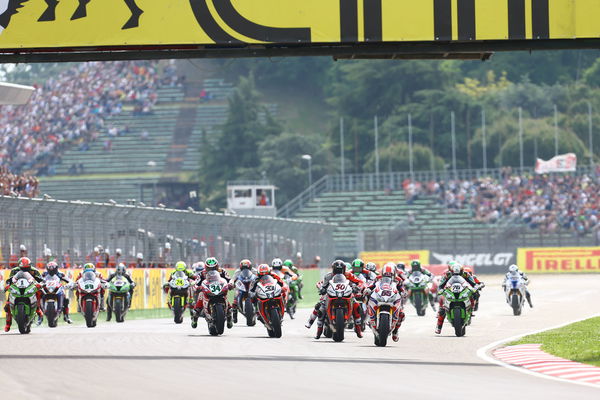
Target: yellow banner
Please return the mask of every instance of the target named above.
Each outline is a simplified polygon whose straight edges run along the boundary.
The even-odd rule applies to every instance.
[[[517,251],[517,262],[521,270],[527,273],[587,273],[600,272],[600,247],[567,247],[565,248],[519,248]]]
[[[204,0],[72,0],[51,1],[31,0],[0,0],[0,49],[23,49],[128,46],[164,46],[216,44],[238,46],[245,43],[279,43],[286,44],[382,42],[507,40],[600,38],[600,0],[541,0],[537,1],[477,0]]]
[[[361,252],[359,256],[365,263],[370,262],[374,262],[378,267],[382,267],[386,262],[395,262],[393,263],[403,262],[409,265],[410,261],[415,260],[420,260],[423,265],[429,264],[429,257],[430,253],[429,250],[408,250],[406,251],[393,251],[371,252]]]

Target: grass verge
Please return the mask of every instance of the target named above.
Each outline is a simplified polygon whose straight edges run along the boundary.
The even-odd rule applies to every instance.
[[[532,335],[526,336],[517,341],[509,343],[508,345],[529,344],[537,343],[542,344],[542,350],[553,355],[563,358],[591,365],[600,366],[600,317],[595,317],[556,329]]]

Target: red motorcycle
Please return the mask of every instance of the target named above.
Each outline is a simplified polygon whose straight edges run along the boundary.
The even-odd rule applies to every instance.
[[[229,304],[227,300],[227,294],[231,287],[226,280],[222,278],[218,272],[214,271],[210,271],[206,275],[201,287],[204,307],[203,314],[207,322],[210,335],[215,336],[220,335],[224,333],[226,319],[229,312]]]
[[[100,305],[100,298],[103,287],[102,281],[101,281],[94,271],[88,271],[83,273],[82,277],[77,281],[76,288],[81,312],[85,319],[87,328],[91,328],[96,326]]]
[[[352,314],[353,306],[353,289],[348,279],[342,274],[337,274],[330,281],[327,289],[326,308],[327,309],[324,328],[324,337],[333,337],[333,341],[340,342],[344,340],[344,330],[345,326]]]
[[[256,297],[258,301],[258,311],[261,318],[260,319],[266,327],[269,337],[281,338],[282,334],[282,320],[285,313],[285,303],[282,288],[272,276],[267,275],[260,277],[256,287]]]

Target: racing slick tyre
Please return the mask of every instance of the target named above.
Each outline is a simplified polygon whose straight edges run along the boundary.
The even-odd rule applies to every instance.
[[[116,298],[114,301],[114,308],[115,318],[117,323],[121,323],[124,322],[124,312],[123,314],[124,309],[123,304],[123,300],[120,298]]]
[[[342,342],[344,339],[344,329],[345,325],[344,310],[342,309],[336,309],[335,314],[335,326],[336,330],[333,334],[333,340],[336,342]]]
[[[86,326],[89,328],[93,328],[95,326],[94,315],[93,304],[91,301],[87,301],[85,305],[85,309],[84,316],[86,322]]]
[[[390,331],[390,315],[386,313],[381,313],[379,316],[379,321],[377,330],[378,332],[378,343],[375,344],[380,347],[384,347],[387,345],[387,341]]]
[[[183,321],[183,313],[184,311],[182,303],[182,299],[179,297],[174,297],[173,302],[174,322],[177,324],[181,324]]]
[[[25,334],[29,333],[28,330],[28,318],[25,311],[25,307],[24,304],[17,304],[16,309],[16,320],[18,327],[18,329],[21,334]]]
[[[511,306],[513,310],[513,314],[518,317],[521,313],[521,306],[519,297],[517,294],[513,294],[511,300]]]
[[[426,311],[426,307],[423,306],[423,300],[421,295],[419,294],[418,293],[415,297],[415,305],[416,311],[418,316],[425,316]]]
[[[48,324],[49,328],[53,328],[57,327],[57,319],[56,306],[54,302],[48,302],[46,306],[46,317]]]
[[[250,298],[245,299],[244,307],[244,311],[246,319],[246,322],[247,326],[255,326],[256,322],[256,317],[255,313],[254,306]]]
[[[278,310],[273,308],[270,312],[270,325],[271,323],[273,333],[273,337],[277,338],[281,338],[282,334],[281,317]]]
[[[214,307],[214,313],[213,318],[215,326],[216,326],[217,332],[219,335],[223,334],[225,327],[225,313],[223,304],[219,303],[217,303]]]
[[[455,334],[457,337],[461,337],[465,335],[466,331],[466,329],[463,325],[462,312],[461,314],[462,309],[459,307],[455,307],[453,310],[453,314],[454,318],[452,322],[453,326],[455,330]]]

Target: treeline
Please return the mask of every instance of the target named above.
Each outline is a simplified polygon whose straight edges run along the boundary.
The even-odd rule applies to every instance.
[[[215,146],[205,146],[200,175],[204,188],[211,187],[205,199],[206,204],[224,207],[225,181],[236,179],[259,179],[263,174],[279,187],[278,202],[280,206],[307,186],[307,166],[300,156],[311,153],[314,181],[324,174],[340,171],[340,118],[344,119],[344,148],[346,172],[371,172],[375,171],[374,152],[374,115],[379,118],[380,171],[408,170],[408,114],[412,121],[414,169],[419,170],[448,168],[452,157],[451,112],[455,114],[457,168],[481,168],[483,164],[482,137],[482,112],[485,112],[487,167],[520,166],[519,107],[522,111],[524,166],[533,166],[536,157],[548,159],[555,154],[555,106],[559,136],[559,152],[575,152],[582,164],[589,163],[588,134],[588,106],[592,108],[593,146],[597,160],[600,150],[600,105],[600,60],[598,51],[564,51],[560,52],[516,53],[497,54],[489,62],[467,61],[410,61],[380,60],[335,62],[328,58],[294,58],[279,60],[233,60],[221,61],[229,79],[241,81],[236,94],[231,100],[230,116]],[[287,107],[307,108],[309,102],[319,104],[323,112],[305,118],[305,123],[316,128],[306,130],[314,133],[298,135],[285,119],[259,118],[261,101],[271,101],[258,92],[274,93],[279,89],[291,94]]]

